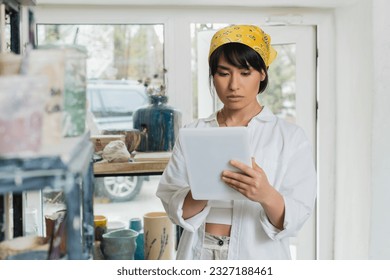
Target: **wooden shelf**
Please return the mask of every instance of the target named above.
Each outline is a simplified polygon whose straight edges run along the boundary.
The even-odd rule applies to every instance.
[[[113,176],[146,175],[161,175],[163,172],[168,162],[167,160],[161,160],[163,161],[137,162],[113,163],[104,162],[100,163],[94,163],[94,173],[95,177]]]
[[[110,163],[106,161],[98,162],[94,164],[94,173],[95,177],[116,176],[126,176],[133,175],[131,176],[148,175],[161,175],[163,172],[170,158],[171,152],[151,152],[149,153],[136,153],[133,157],[134,161],[130,162],[116,163]]]

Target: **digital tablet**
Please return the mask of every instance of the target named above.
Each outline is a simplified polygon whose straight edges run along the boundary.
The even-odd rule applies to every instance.
[[[210,127],[208,128],[181,128],[179,133],[180,141],[182,148],[193,198],[199,200],[239,200],[247,198],[237,191],[232,188],[222,181],[221,176],[223,170],[238,170],[230,165],[229,161],[233,159],[240,161],[251,166],[251,156],[249,146],[249,135],[247,127]]]

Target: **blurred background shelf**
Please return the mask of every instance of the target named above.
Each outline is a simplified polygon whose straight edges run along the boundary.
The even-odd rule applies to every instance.
[[[35,156],[23,157],[7,157],[0,158],[0,194],[5,195],[10,193],[15,194],[21,194],[25,192],[50,188],[64,193],[66,209],[66,229],[67,259],[90,259],[92,255],[93,239],[93,171],[92,164],[93,146],[89,139],[89,132],[79,137],[64,138],[61,144],[54,147],[48,147]],[[18,206],[20,209],[16,209],[14,204],[13,219],[13,223],[14,231],[13,238],[21,236],[20,232],[15,233],[15,229],[22,229],[23,234],[23,204]],[[6,217],[10,217],[10,211],[9,207],[3,207],[2,211],[4,212]],[[10,227],[7,221],[4,227],[7,231]],[[15,213],[22,212],[21,216],[15,218]]]

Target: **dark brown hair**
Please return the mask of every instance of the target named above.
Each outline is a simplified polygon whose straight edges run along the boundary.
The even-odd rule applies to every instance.
[[[243,44],[239,43],[227,43],[217,48],[211,55],[209,59],[209,73],[210,85],[212,82],[212,77],[216,74],[220,57],[224,56],[228,63],[236,67],[245,69],[249,69],[249,65],[260,72],[264,71],[266,77],[260,84],[258,93],[263,92],[266,88],[268,84],[268,75],[267,68],[263,60],[259,54],[251,48]]]

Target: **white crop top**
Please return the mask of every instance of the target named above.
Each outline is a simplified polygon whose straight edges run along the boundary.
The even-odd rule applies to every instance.
[[[209,199],[208,204],[211,208],[207,217],[206,218],[206,223],[210,223],[221,224],[231,225],[232,223],[233,207],[233,201],[224,201],[210,200]]]

